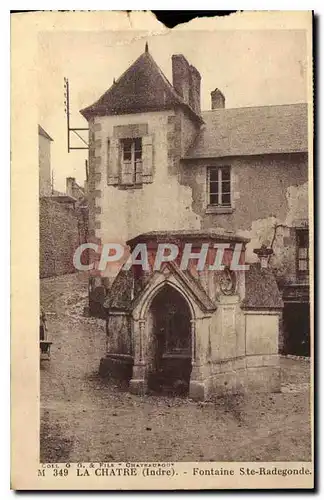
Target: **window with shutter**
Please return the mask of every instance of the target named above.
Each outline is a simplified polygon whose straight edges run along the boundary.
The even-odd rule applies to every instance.
[[[153,145],[152,136],[145,136],[142,138],[143,152],[143,171],[142,173],[143,183],[149,183],[153,182]]]
[[[120,182],[122,185],[127,186],[142,185],[142,138],[136,138],[132,139],[126,138],[127,139],[120,139],[121,149]]]
[[[108,140],[107,147],[108,174],[107,179],[108,185],[118,185],[119,181],[119,162],[120,152],[119,143],[118,139],[112,138]]]
[[[140,187],[145,183],[149,183],[153,182],[153,150],[152,137],[147,135],[147,124],[141,124],[143,125],[121,126],[114,127],[113,136],[108,142],[108,175],[107,177],[109,185],[118,185],[124,188],[129,188]]]

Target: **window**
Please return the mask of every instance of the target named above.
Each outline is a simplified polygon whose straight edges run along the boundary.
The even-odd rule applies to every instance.
[[[133,139],[127,138],[125,139],[121,139],[122,161],[121,169],[122,181],[123,184],[131,185],[142,184],[142,138],[135,138]]]
[[[297,271],[298,275],[302,276],[308,274],[309,264],[309,235],[308,230],[297,230],[296,234],[297,238]]]
[[[130,125],[122,125],[113,127],[113,136],[108,138],[107,159],[107,181],[108,185],[117,186],[121,189],[126,189],[143,188],[144,185],[153,182],[153,135],[148,134],[148,124],[132,124]]]
[[[217,207],[224,207],[231,208],[231,172],[229,166],[224,166],[222,167],[210,167],[208,170],[208,204]]]

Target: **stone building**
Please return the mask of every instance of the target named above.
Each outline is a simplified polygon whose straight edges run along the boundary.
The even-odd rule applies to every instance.
[[[38,124],[38,135],[39,157],[39,196],[50,196],[52,191],[51,172],[51,143],[53,140],[43,128]]]
[[[142,271],[136,266],[127,271],[108,266],[104,272],[95,272],[90,285],[91,290],[97,290],[102,312],[107,319],[107,354],[101,363],[101,373],[127,377],[134,392],[170,384],[187,387],[191,396],[203,399],[211,394],[251,387],[261,390],[280,390],[278,352],[307,353],[309,338],[308,228],[308,175],[307,104],[226,109],[224,94],[217,88],[211,94],[211,111],[202,111],[200,107],[201,76],[183,55],[172,55],[172,84],[167,80],[146,47],[145,51],[96,103],[80,111],[89,123],[89,234],[91,241],[100,245],[111,242],[127,243],[131,249],[139,242],[145,242],[154,256],[158,243],[175,242],[181,249],[187,241],[198,251],[201,244],[228,244],[223,263],[231,260],[236,244],[241,244],[240,263],[250,263],[249,271],[233,271],[229,264],[219,271],[200,270],[194,265],[183,271],[178,261],[165,263],[159,271]],[[92,254],[95,262],[99,255]]]
[[[51,178],[51,144],[53,140],[41,126],[38,127],[39,139],[39,249],[40,278],[51,277],[76,272],[73,262],[73,256],[78,246],[88,240],[88,211],[87,198],[83,188],[78,185],[73,177],[66,178],[66,193],[57,191],[53,188]],[[86,252],[83,256],[83,262],[88,261]]]

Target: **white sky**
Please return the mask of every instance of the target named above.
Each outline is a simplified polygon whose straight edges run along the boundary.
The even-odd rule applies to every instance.
[[[214,32],[198,31],[170,31],[165,34],[149,36],[144,32],[102,32],[44,32],[39,35],[39,122],[54,140],[52,144],[52,165],[55,189],[65,191],[65,177],[70,176],[76,177],[78,182],[83,183],[85,176],[84,162],[87,157],[87,151],[74,151],[67,153],[66,117],[64,113],[64,97],[63,80],[64,76],[69,77],[71,123],[71,127],[87,127],[87,121],[80,115],[79,110],[97,100],[112,84],[144,50],[145,42],[148,41],[149,51],[168,79],[172,82],[171,67],[171,56],[175,53],[182,53],[200,72],[202,79],[201,93],[203,110],[210,110],[210,92],[217,87],[222,90],[226,98],[226,107],[237,107],[305,102],[307,94],[306,81],[306,39],[305,32],[301,30],[273,30],[263,31],[223,30]],[[74,146],[82,143],[73,141]]]

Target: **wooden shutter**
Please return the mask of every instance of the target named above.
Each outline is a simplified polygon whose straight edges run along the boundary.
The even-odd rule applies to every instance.
[[[142,136],[142,170],[143,168],[142,175],[142,179],[143,183],[149,183],[153,182],[153,140],[152,136]]]
[[[121,185],[133,185],[134,183],[134,168],[133,163],[132,161],[128,162],[123,162],[123,159],[121,162],[121,168],[120,173],[121,173],[120,177],[120,181]]]
[[[120,153],[119,140],[114,138],[109,139],[107,147],[108,147],[107,155],[108,163],[108,174],[107,179],[108,185],[118,185],[119,181],[119,173],[120,157]]]

